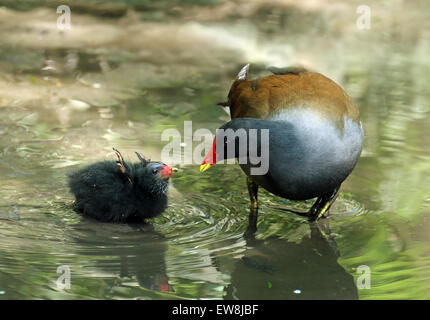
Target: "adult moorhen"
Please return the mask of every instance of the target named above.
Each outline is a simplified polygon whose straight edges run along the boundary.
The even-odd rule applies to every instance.
[[[74,207],[75,211],[96,219],[107,222],[142,222],[147,218],[155,217],[163,212],[167,207],[167,201],[168,181],[170,177],[178,169],[169,167],[163,163],[144,159],[140,154],[136,152],[139,163],[126,163],[118,150],[114,149],[118,161],[101,161],[90,165],[69,175],[69,186],[76,199]]]
[[[316,202],[306,215],[312,222],[328,214],[328,210],[337,197],[341,184],[352,171],[362,153],[363,133],[358,111],[352,100],[341,87],[327,77],[300,67],[280,68],[269,68],[273,75],[253,80],[247,80],[249,64],[240,71],[229,92],[227,102],[219,104],[230,108],[231,120],[220,128],[226,130],[231,129],[237,133],[239,129],[245,130],[249,143],[246,148],[245,161],[241,161],[238,151],[243,144],[237,135],[229,136],[219,129],[211,149],[200,166],[201,173],[218,161],[230,158],[239,158],[239,164],[247,176],[247,182],[252,208],[256,210],[258,206],[258,187],[260,186],[274,194],[290,200],[303,200],[317,197]],[[256,143],[260,154],[266,146],[268,150],[268,170],[263,174],[253,174],[251,170],[255,167],[250,156],[250,151],[252,140]],[[260,137],[253,140],[250,134],[250,129],[260,130]],[[267,143],[263,139],[263,129],[268,129],[269,137]],[[231,144],[236,148],[230,154],[227,149]]]

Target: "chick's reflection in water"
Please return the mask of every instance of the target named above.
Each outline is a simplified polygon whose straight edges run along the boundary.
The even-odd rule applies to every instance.
[[[136,225],[130,224],[126,225],[104,224],[102,229],[98,223],[94,228],[92,221],[91,224],[85,224],[85,232],[86,238],[79,238],[80,243],[90,248],[85,254],[93,256],[91,260],[96,260],[96,269],[104,273],[113,275],[116,279],[114,285],[116,287],[129,287],[129,282],[137,281],[139,286],[153,291],[152,293],[148,292],[149,298],[158,298],[157,292],[168,293],[173,293],[174,289],[169,283],[169,279],[166,272],[166,265],[165,258],[167,247],[166,239],[160,234],[153,230],[153,225]],[[116,234],[115,239],[112,238],[112,234]],[[88,228],[94,229],[89,233]],[[97,246],[97,250],[92,249]]]
[[[156,246],[153,247],[153,250],[148,250],[148,246],[142,246],[125,254],[121,256],[121,267],[120,278],[131,278],[135,277],[141,287],[151,290],[166,293],[173,293],[174,291],[173,287],[169,284],[169,279],[166,273],[165,254],[167,247],[166,243],[162,243],[158,242]],[[156,250],[157,248],[162,250]]]
[[[285,239],[273,238],[262,240],[257,240],[252,233],[245,234],[248,249],[245,252],[243,257],[237,261],[231,276],[231,282],[226,291],[225,299],[324,299],[358,299],[358,294],[353,277],[338,264],[339,252],[335,241],[328,236],[330,233],[327,226],[320,223],[310,223],[311,230],[310,237],[304,237],[299,244],[291,242]]]

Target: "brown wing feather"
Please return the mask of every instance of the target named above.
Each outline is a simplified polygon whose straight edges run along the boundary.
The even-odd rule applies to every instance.
[[[352,120],[359,121],[359,115],[351,98],[345,93],[343,89],[334,82],[326,77],[318,73],[311,72],[305,71],[296,73],[280,74],[267,76],[256,80],[238,80],[234,82],[229,93],[229,104],[232,119],[240,117],[249,117],[265,119],[278,112],[285,109],[303,107],[311,108],[316,110],[326,117],[334,121],[343,123],[343,119],[345,115]]]

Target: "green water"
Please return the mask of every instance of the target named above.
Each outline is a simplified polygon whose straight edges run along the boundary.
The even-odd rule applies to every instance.
[[[316,5],[310,1],[277,3],[273,2],[173,1],[82,1],[70,2],[72,30],[57,31],[55,7],[63,3],[48,1],[0,1],[0,22],[0,290],[0,299],[356,299],[430,299],[430,135],[430,35],[428,25],[430,12],[423,2],[372,1],[369,5],[372,10],[371,30],[358,30],[356,25],[358,1]],[[269,65],[283,66],[301,63],[332,78],[352,96],[360,110],[365,134],[364,150],[355,170],[345,182],[329,217],[313,226],[287,210],[307,210],[313,202],[291,202],[261,191],[258,229],[255,238],[243,236],[248,224],[249,204],[244,174],[237,165],[217,165],[201,175],[198,164],[173,163],[182,170],[171,180],[169,209],[146,226],[101,223],[81,217],[72,210],[73,198],[67,187],[67,173],[93,161],[113,159],[112,146],[120,150],[126,159],[133,159],[135,150],[156,161],[167,142],[161,140],[162,131],[171,128],[184,132],[184,121],[192,121],[193,129],[206,128],[213,131],[228,120],[228,114],[215,104],[225,100],[231,83],[240,68],[250,61],[250,78],[269,74],[265,69]],[[59,266],[67,266],[71,273],[70,289],[61,289],[57,284]],[[360,288],[361,278],[357,271],[363,264],[370,269],[370,288]]]

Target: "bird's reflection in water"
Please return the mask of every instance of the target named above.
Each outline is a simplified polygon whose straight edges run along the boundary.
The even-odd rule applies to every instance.
[[[343,269],[338,263],[339,251],[334,240],[329,237],[328,220],[309,224],[311,230],[310,237],[304,237],[299,245],[284,239],[274,238],[259,240],[254,237],[255,228],[251,212],[250,218],[250,225],[245,235],[246,242],[248,247],[242,258],[238,260],[231,275],[231,283],[226,289],[225,299],[358,299],[358,293],[352,276]]]
[[[80,237],[79,242],[91,248],[98,248],[89,250],[83,254],[98,256],[96,260],[96,268],[104,273],[113,274],[117,279],[114,284],[119,287],[125,282],[135,279],[140,286],[147,289],[160,292],[171,293],[175,291],[169,283],[169,279],[166,273],[165,255],[168,247],[166,240],[162,235],[155,231],[151,225],[135,224],[122,225],[105,223],[107,224],[93,224],[98,227],[90,227],[93,232],[88,232],[89,224],[85,224],[85,238]],[[113,233],[116,237],[112,238]]]
[[[174,292],[173,288],[169,283],[169,279],[166,273],[165,254],[167,247],[166,243],[157,243],[155,248],[152,243],[152,250],[148,250],[148,245],[142,245],[137,248],[133,248],[128,253],[126,249],[123,255],[121,253],[120,262],[121,269],[120,272],[120,278],[134,278],[138,281],[139,285],[147,289],[162,292]],[[154,250],[156,248],[162,249],[158,251]]]

